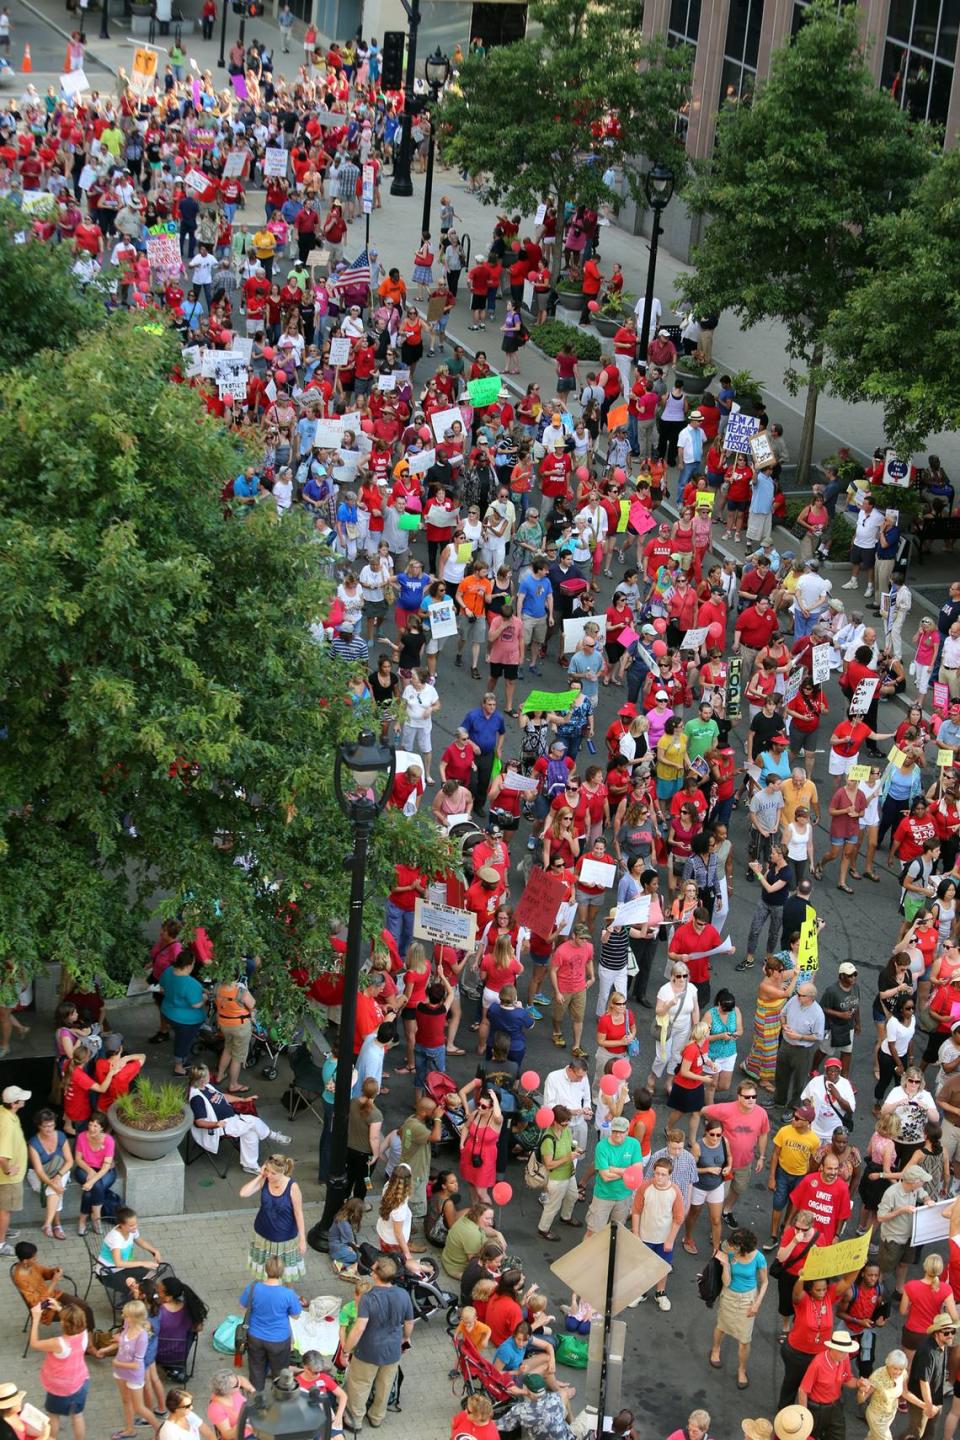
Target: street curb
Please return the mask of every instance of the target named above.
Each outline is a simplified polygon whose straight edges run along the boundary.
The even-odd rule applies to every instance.
[[[58,25],[29,0],[20,0],[23,8],[31,13],[34,17],[68,42],[72,37],[72,32],[66,31]],[[100,64],[112,75],[116,78],[117,72],[113,65],[99,54],[87,43],[85,47],[85,53]]]

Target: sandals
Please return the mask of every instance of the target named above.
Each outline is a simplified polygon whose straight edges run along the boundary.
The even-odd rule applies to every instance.
[[[552,1035],[552,1041],[554,1045],[560,1048],[565,1048],[566,1042],[564,1037],[561,1032],[554,1031]]]
[[[63,1241],[67,1238],[61,1225],[58,1223],[54,1225],[52,1230],[53,1238],[59,1241]]]
[[[818,866],[814,866],[813,873],[815,878],[819,881],[823,879],[823,872],[821,866],[817,865]]]
[[[694,1255],[698,1255],[698,1249],[695,1243],[687,1238],[685,1236],[682,1241],[682,1247],[687,1254]]]
[[[875,883],[880,883],[880,878],[873,870],[868,870],[863,873],[863,878],[867,879]]]
[[[836,887],[839,890],[850,895],[854,894],[853,890],[850,886],[838,883]]]

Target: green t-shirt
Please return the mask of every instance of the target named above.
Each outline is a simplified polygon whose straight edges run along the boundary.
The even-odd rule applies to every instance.
[[[688,758],[692,760],[701,757],[716,744],[719,737],[719,731],[717,723],[714,719],[702,720],[699,716],[691,719],[684,725],[684,732],[688,739]]]
[[[550,1160],[558,1159],[566,1155],[572,1156],[575,1147],[573,1137],[569,1126],[565,1126],[559,1136],[549,1132],[545,1135],[541,1145],[541,1156]],[[548,1173],[550,1181],[564,1181],[572,1178],[574,1171],[572,1159],[566,1163],[550,1169]]]
[[[642,1153],[639,1141],[627,1135],[621,1144],[615,1146],[609,1138],[598,1141],[595,1152],[594,1161],[598,1173],[595,1185],[595,1198],[604,1200],[619,1201],[630,1199],[633,1194],[621,1178],[609,1181],[603,1180],[598,1172],[614,1165],[624,1169],[632,1165],[642,1163]]]
[[[484,1233],[476,1223],[464,1215],[457,1219],[448,1233],[442,1254],[443,1267],[454,1279],[463,1274],[469,1260],[481,1250],[485,1240]]]
[[[401,1160],[410,1166],[414,1185],[425,1180],[429,1177],[431,1155],[430,1137],[433,1129],[415,1116],[411,1116],[401,1127]]]

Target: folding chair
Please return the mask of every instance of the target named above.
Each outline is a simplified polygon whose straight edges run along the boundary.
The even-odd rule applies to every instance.
[[[164,1368],[170,1380],[176,1383],[185,1383],[190,1380],[194,1372],[199,1336],[197,1331],[192,1331],[185,1337],[159,1337],[156,1362]]]
[[[217,1159],[224,1151],[225,1144],[231,1146],[238,1156],[240,1152],[239,1138],[222,1134],[217,1152],[209,1151],[199,1145],[194,1138],[191,1127],[184,1136],[183,1162],[188,1167],[199,1158],[204,1157],[209,1161],[219,1178],[225,1179],[230,1163],[230,1151],[225,1153],[222,1169]]]
[[[23,1359],[27,1355],[29,1347],[29,1335],[31,1324],[31,1308],[29,1302],[13,1281],[13,1272],[19,1262],[15,1262],[10,1267],[11,1282],[27,1309],[27,1316],[22,1332],[26,1337],[23,1353]],[[63,1274],[60,1280],[60,1286],[61,1290],[69,1288],[70,1293],[74,1296],[78,1296],[78,1291],[76,1283],[70,1276]]]
[[[289,1052],[288,1057],[291,1068],[291,1079],[285,1095],[289,1120],[295,1120],[303,1109],[309,1109],[322,1127],[324,1123],[323,1080],[322,1071],[315,1063],[307,1046],[301,1046]]]
[[[128,1287],[111,1285],[105,1276],[98,1268],[101,1239],[89,1228],[83,1236],[90,1269],[89,1276],[83,1299],[87,1300],[94,1278],[100,1283],[111,1309],[112,1325],[116,1326],[122,1324],[122,1309],[130,1297]],[[164,1261],[156,1272],[157,1276],[173,1273],[169,1265]],[[150,1265],[144,1264],[144,1270],[148,1270]],[[130,1274],[127,1271],[120,1274]]]

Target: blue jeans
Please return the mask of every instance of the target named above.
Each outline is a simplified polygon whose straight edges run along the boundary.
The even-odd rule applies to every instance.
[[[399,953],[403,958],[412,939],[414,918],[414,911],[402,910],[392,902],[388,900],[386,904],[386,927],[397,943]]]
[[[778,1165],[775,1176],[775,1189],[773,1194],[772,1209],[781,1214],[786,1207],[792,1192],[803,1176],[789,1174]]]
[[[190,1058],[192,1047],[202,1027],[202,1021],[187,1024],[171,1021],[174,1036],[173,1051],[175,1061],[182,1066],[186,1066]]]
[[[416,1089],[426,1091],[426,1077],[430,1071],[436,1070],[446,1073],[446,1051],[445,1046],[433,1048],[424,1047],[418,1044],[415,1048],[415,1074],[414,1085]]]
[[[112,1168],[108,1173],[96,1182],[89,1191],[81,1191],[81,1213],[89,1216],[93,1207],[102,1205],[111,1187],[116,1180],[116,1171]],[[78,1184],[82,1186],[85,1180],[86,1173],[78,1168],[74,1169],[74,1177]]]
[[[688,462],[681,467],[678,478],[677,493],[677,505],[681,503],[682,495],[685,487],[693,475],[699,468],[699,462]]]
[[[809,635],[814,627],[819,621],[823,613],[822,609],[813,612],[809,615],[804,615],[795,607],[794,614],[794,634],[797,639]]]

